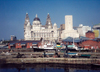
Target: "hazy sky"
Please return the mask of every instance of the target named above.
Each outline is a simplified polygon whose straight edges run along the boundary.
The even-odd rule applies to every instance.
[[[13,35],[17,36],[18,39],[23,39],[24,37],[24,24],[26,12],[28,12],[28,14],[30,19],[31,25],[33,21],[33,18],[34,20],[36,14],[37,14],[41,21],[42,25],[45,25],[48,12],[50,15],[52,24],[57,23],[57,26],[60,27],[60,23],[61,24],[65,23],[65,15],[73,15],[73,25],[75,26],[79,26],[79,24],[88,25],[92,27],[95,23],[96,24],[100,23],[100,0],[0,0],[0,39],[10,39],[10,35]]]

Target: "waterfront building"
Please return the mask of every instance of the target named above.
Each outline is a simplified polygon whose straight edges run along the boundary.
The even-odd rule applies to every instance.
[[[91,31],[87,31],[89,32],[86,32],[86,37],[91,39],[95,39],[95,33]]]
[[[41,41],[28,40],[26,41],[11,41],[8,43],[8,47],[9,49],[14,48],[32,48],[35,47],[33,46],[38,47],[38,43]]]
[[[33,21],[32,26],[30,23],[28,13],[26,13],[26,15],[24,27],[24,39],[27,40],[40,40],[42,37],[44,40],[48,40],[53,41],[57,40],[59,36],[59,32],[57,26],[57,25],[55,22],[53,26],[52,25],[51,19],[49,13],[48,13],[46,21],[46,24],[44,25],[42,25],[40,20],[37,15],[36,13],[36,16]]]
[[[71,15],[66,15],[65,18],[65,30],[63,30],[61,34],[61,38],[64,39],[68,37],[72,37],[75,38],[79,37],[79,35],[76,29],[75,31],[73,28],[73,16]]]
[[[79,34],[79,36],[81,36],[85,37],[86,32],[91,31],[91,27],[89,26],[83,26],[83,24],[80,24],[78,28],[77,29],[77,30]]]
[[[94,49],[100,48],[100,44],[98,43],[100,43],[100,39],[95,38],[95,33],[91,31],[87,31],[89,32],[86,32],[86,37],[80,36],[82,37],[72,39],[74,38],[70,37],[69,37],[63,40],[63,43],[66,44],[67,42],[67,45],[72,45],[74,42],[74,45],[78,46],[76,47],[81,47],[85,49],[89,49],[96,48]]]

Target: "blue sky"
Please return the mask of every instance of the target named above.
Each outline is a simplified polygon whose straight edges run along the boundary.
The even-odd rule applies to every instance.
[[[14,35],[17,36],[18,39],[24,39],[24,24],[26,12],[28,12],[28,14],[30,19],[31,25],[33,21],[33,18],[34,20],[36,14],[37,14],[41,21],[42,25],[45,25],[47,16],[48,12],[49,13],[51,18],[52,24],[57,23],[57,26],[60,27],[60,24],[64,24],[65,22],[65,15],[73,15],[73,26],[79,26],[79,24],[88,25],[92,27],[95,23],[96,24],[100,23],[100,0],[0,0],[0,39],[10,39],[10,35]]]

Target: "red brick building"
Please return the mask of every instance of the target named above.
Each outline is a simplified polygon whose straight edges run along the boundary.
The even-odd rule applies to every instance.
[[[78,40],[78,41],[74,39],[75,40],[74,43],[76,46],[80,46],[79,47],[88,49],[95,48],[95,49],[100,48],[100,39],[95,38],[94,33],[89,31],[89,32],[86,33],[86,36],[88,37],[80,37]],[[68,41],[67,39],[62,42],[65,44],[67,43],[69,45],[73,44],[73,41],[71,39],[71,37]]]
[[[96,41],[91,40],[87,40],[82,42],[78,45],[84,48],[88,48],[91,49],[91,47],[95,47],[93,48],[98,47],[98,42]]]
[[[95,39],[95,33],[91,31],[87,31],[89,32],[86,32],[86,37],[91,39]]]
[[[41,41],[11,41],[8,45],[9,50],[11,48],[33,48],[33,46],[38,46],[38,43]]]
[[[22,47],[21,43],[15,43],[15,48],[22,48]]]

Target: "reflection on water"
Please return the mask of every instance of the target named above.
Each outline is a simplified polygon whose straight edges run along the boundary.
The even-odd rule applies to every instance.
[[[61,64],[21,64],[23,65],[15,64],[3,64],[1,65],[0,66],[0,72],[100,72],[100,68],[98,65],[98,67],[90,65],[75,65]]]

